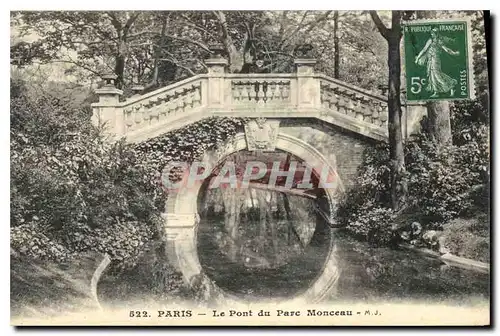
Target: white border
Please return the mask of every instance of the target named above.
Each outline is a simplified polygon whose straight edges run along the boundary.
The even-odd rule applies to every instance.
[[[192,9],[207,10],[215,8],[240,9],[296,9],[314,9],[363,10],[385,8],[432,10],[444,9],[449,10],[464,10],[493,9],[492,14],[500,15],[500,0],[479,0],[466,2],[451,0],[421,0],[417,2],[404,2],[393,0],[376,2],[365,0],[357,0],[334,2],[319,0],[310,0],[303,2],[255,0],[251,2],[213,0],[209,2],[193,1],[172,2],[112,0],[104,2],[97,0],[88,0],[84,2],[61,0],[46,0],[42,2],[35,0],[22,0],[14,3],[5,1],[0,4],[5,7],[4,16],[0,16],[5,21],[3,26],[7,27],[9,19],[8,11],[13,10],[60,9],[100,10],[109,9]],[[0,206],[6,222],[10,220],[8,217],[10,209],[10,191],[9,178],[10,164],[9,141],[8,137],[10,124],[9,117],[6,111],[10,110],[9,98],[2,100],[4,107],[0,125],[3,129],[1,133],[4,137],[1,142],[1,160],[4,177],[1,181],[2,199]],[[143,335],[153,332],[160,334],[167,333],[171,335],[191,335],[201,333],[212,333],[217,335],[236,332],[240,335],[255,335],[256,331],[240,330],[219,330],[213,329],[201,331],[168,329],[144,330],[118,330],[102,329],[103,333],[117,335],[133,332],[134,334]],[[10,277],[6,273],[2,279],[2,318],[2,334],[11,335],[16,331],[10,326],[10,304],[9,299]],[[339,335],[361,335],[365,333],[385,335],[389,332],[394,334],[419,332],[420,330],[411,329],[399,330],[369,329],[361,331],[353,329],[346,330],[332,329],[325,332],[333,332]],[[2,54],[4,58],[3,64],[4,94],[9,90],[7,79],[11,76],[7,67],[8,49],[10,42],[6,32],[2,37],[5,50]],[[10,242],[9,234],[6,232],[1,236],[4,250],[0,255],[5,274],[5,265],[10,265],[10,261],[8,249]],[[96,330],[49,330],[42,331],[49,335],[64,335],[77,333],[87,335],[95,334]],[[290,334],[304,333],[319,334],[321,330],[307,329],[286,329],[283,333]],[[267,335],[274,335],[280,330],[268,330],[258,329],[257,333]],[[441,335],[443,331],[438,329],[426,329],[425,332],[431,335]],[[500,127],[500,118],[493,118],[491,126],[498,131]],[[468,329],[467,334],[484,335],[483,330],[476,330]],[[495,54],[498,55],[499,42],[498,35],[492,35],[495,39]],[[38,330],[26,330],[22,333],[27,335],[41,332]],[[500,87],[490,93],[500,97]],[[494,200],[496,208],[500,210],[500,197],[498,201]],[[499,309],[495,309],[495,320],[498,324],[498,313]],[[495,229],[497,241],[500,235],[500,229]],[[495,187],[500,186],[500,181],[497,177]],[[500,172],[498,163],[494,173]],[[500,249],[496,248],[495,261]],[[493,76],[492,69],[489,69],[489,76]]]
[[[445,101],[453,101],[474,100],[476,97],[476,92],[474,72],[474,59],[473,48],[471,19],[467,17],[460,18],[433,19],[423,19],[403,21],[401,25],[403,29],[403,45],[402,50],[404,65],[405,77],[406,101],[412,103],[421,103]],[[413,25],[432,24],[438,24],[440,23],[445,24],[448,23],[465,23],[466,27],[467,51],[468,76],[469,96],[465,98],[439,99],[417,100],[408,100],[408,92],[406,70],[405,30],[404,27]]]

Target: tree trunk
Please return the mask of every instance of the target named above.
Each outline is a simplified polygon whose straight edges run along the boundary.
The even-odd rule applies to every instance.
[[[223,11],[216,11],[215,14],[219,22],[222,34],[222,40],[227,51],[229,58],[229,68],[232,73],[236,72],[240,72],[243,66],[244,62],[244,54],[243,50],[238,50],[230,34],[229,33],[229,29],[225,14]],[[246,40],[243,44],[243,47],[246,43]]]
[[[431,137],[435,142],[440,147],[451,144],[452,140],[449,101],[441,101],[437,102],[427,102],[428,121],[429,131]]]
[[[226,188],[223,189],[225,208],[225,225],[227,233],[229,237],[229,247],[228,256],[232,261],[236,261],[238,249],[237,242],[238,238],[237,235],[238,231],[239,211],[239,207],[237,204],[236,195],[233,189]]]
[[[429,132],[431,137],[439,147],[451,144],[452,138],[450,116],[450,106],[448,101],[436,101],[434,102],[430,101],[426,103],[427,108],[429,125]],[[417,19],[432,19],[436,18],[436,11],[416,11]]]
[[[400,97],[401,75],[400,52],[401,28],[400,23],[401,15],[401,11],[392,11],[392,27],[388,32],[387,36],[388,44],[388,64],[389,68],[388,91],[388,125],[391,168],[391,198],[392,208],[397,211],[405,204],[406,200],[407,184],[404,177],[405,170],[403,141],[402,140],[401,119],[402,113]]]
[[[339,14],[338,10],[336,10],[333,17],[334,21],[333,33],[334,37],[334,78],[338,79],[340,78],[339,73],[340,53],[339,47],[338,26]]]

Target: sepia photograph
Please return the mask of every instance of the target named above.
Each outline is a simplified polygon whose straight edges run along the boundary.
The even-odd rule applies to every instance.
[[[130,10],[119,8],[107,11],[10,11],[10,324],[18,326],[491,326],[490,152],[491,20],[489,10],[168,10]]]

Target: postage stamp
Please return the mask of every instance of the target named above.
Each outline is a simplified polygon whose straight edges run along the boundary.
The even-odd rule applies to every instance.
[[[404,24],[404,49],[407,101],[424,101],[474,99],[474,80],[472,70],[472,59],[470,25],[469,20],[441,20],[427,20],[409,21]]]

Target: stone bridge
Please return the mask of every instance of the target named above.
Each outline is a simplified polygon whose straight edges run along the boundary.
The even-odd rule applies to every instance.
[[[107,132],[116,139],[124,137],[128,142],[138,143],[186,126],[208,117],[245,117],[250,119],[244,133],[238,134],[215,152],[207,153],[204,159],[219,162],[229,155],[238,151],[258,149],[268,151],[279,149],[295,155],[310,164],[328,165],[329,169],[339,177],[336,187],[325,190],[329,203],[328,210],[333,215],[338,198],[353,185],[357,168],[361,163],[363,150],[377,142],[387,141],[387,98],[314,71],[315,59],[295,59],[296,72],[288,74],[237,74],[227,73],[227,60],[219,58],[205,60],[209,73],[195,76],[143,95],[135,95],[124,101],[120,101],[121,91],[115,87],[112,77],[105,78],[106,84],[95,92],[99,95],[99,102],[94,104],[93,122],[97,125],[105,124]],[[198,189],[169,195],[164,216],[170,256],[189,284],[203,273],[196,250],[197,210]],[[335,244],[332,242],[329,255],[320,274],[312,286],[293,300],[300,301],[319,301],[334,289],[338,274],[335,258]],[[426,111],[425,106],[415,105],[404,105],[402,122],[404,138],[418,131],[419,122]]]

